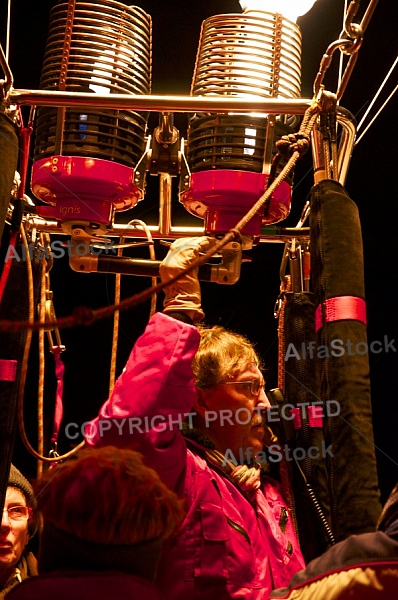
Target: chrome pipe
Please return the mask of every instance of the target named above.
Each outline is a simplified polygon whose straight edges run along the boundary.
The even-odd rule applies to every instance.
[[[101,107],[105,109],[135,110],[155,112],[206,112],[219,113],[238,112],[248,113],[252,112],[270,114],[303,114],[311,104],[312,100],[303,98],[249,98],[215,97],[211,96],[205,97],[114,94],[107,95],[86,93],[38,90],[15,89],[10,92],[10,99],[13,104],[43,106],[68,107],[76,106],[85,107]]]
[[[164,236],[169,236],[172,229],[171,219],[172,183],[172,179],[170,175],[165,173],[160,173],[159,178],[159,233]]]
[[[341,127],[341,135],[338,150],[337,180],[343,185],[345,184],[352,153],[355,144],[356,126],[356,120],[350,112],[342,107],[337,106],[337,119],[338,123]],[[327,169],[326,158],[324,155],[324,149],[319,131],[315,127],[311,137],[312,154],[314,170],[314,178],[315,184],[327,177]]]
[[[342,107],[338,107],[338,123],[341,125],[342,129],[341,137],[338,150],[338,181],[344,186],[346,179],[351,158],[355,143],[357,125],[354,116],[347,110]]]
[[[272,225],[263,227],[259,242],[266,243],[284,243],[294,238],[309,238],[309,227],[296,228],[276,226]],[[177,239],[181,237],[193,237],[205,235],[203,227],[194,227],[172,226],[168,235],[163,234],[160,230],[159,226],[153,225],[148,225],[148,228],[152,235],[153,239]],[[51,234],[64,235],[69,235],[67,232],[62,230],[60,224],[56,221],[30,216],[28,225],[30,229],[34,228],[40,231],[45,231]],[[131,238],[146,239],[146,233],[140,230],[131,228],[124,224],[114,224],[106,230],[106,235],[110,237],[121,237],[125,236]]]
[[[13,83],[13,75],[9,65],[5,54],[3,48],[0,43],[0,65],[2,69],[5,76],[4,85],[4,97],[8,97],[9,92],[12,87]]]

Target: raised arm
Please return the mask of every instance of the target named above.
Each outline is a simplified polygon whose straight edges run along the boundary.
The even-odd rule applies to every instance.
[[[185,447],[178,430],[178,423],[182,421],[193,405],[194,389],[191,364],[198,345],[199,333],[194,326],[185,324],[164,314],[158,313],[151,319],[144,333],[135,344],[123,373],[118,379],[110,398],[102,407],[98,416],[86,429],[86,441],[92,445],[114,445],[118,447],[134,446],[145,455],[145,462],[157,470],[169,486],[173,483],[173,479],[178,476],[185,461]],[[172,473],[162,475],[165,451],[167,455],[168,469],[173,465]]]
[[[191,273],[166,292],[165,314],[157,313],[150,321],[144,333],[135,344],[123,373],[118,379],[111,396],[101,409],[99,415],[86,429],[86,440],[89,445],[114,445],[118,447],[132,446],[143,453],[146,464],[156,469],[166,484],[172,488],[185,465],[186,451],[185,444],[178,427],[191,411],[195,392],[191,364],[199,343],[199,333],[195,326],[176,319],[171,315],[186,314],[188,321],[203,316],[200,306],[200,289],[195,273]],[[162,280],[168,280],[198,255],[199,251],[209,246],[207,237],[192,241],[178,240],[173,245],[161,269]]]

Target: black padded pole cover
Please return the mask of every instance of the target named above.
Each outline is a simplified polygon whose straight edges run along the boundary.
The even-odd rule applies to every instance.
[[[9,205],[15,172],[17,168],[18,154],[18,139],[15,126],[11,121],[4,113],[0,112],[0,200],[0,240],[3,232],[7,211]]]
[[[2,239],[7,211],[9,205],[15,172],[17,168],[18,152],[18,139],[15,124],[0,110],[0,241]],[[15,414],[16,406],[16,400],[11,400],[9,393],[15,386],[7,382],[0,382],[0,503],[0,507],[3,508],[13,448],[16,426]],[[7,358],[9,337],[0,333],[0,358]],[[0,312],[0,318],[6,318],[6,312],[3,308],[8,302],[4,297]],[[2,270],[0,267],[0,276]]]
[[[285,373],[285,397],[287,402],[300,410],[302,427],[296,430],[294,444],[298,452],[298,462],[316,497],[324,518],[329,521],[329,496],[327,482],[323,433],[322,427],[310,427],[308,416],[308,405],[320,405],[318,409],[320,413],[326,414],[326,407],[321,404],[318,370],[318,364],[314,357],[315,335],[313,294],[303,293],[286,293],[286,304],[284,313],[285,343],[286,350],[284,359]],[[303,478],[295,462],[292,460],[292,483],[294,492],[296,516],[300,543],[306,563],[323,553],[329,545],[326,533],[321,521],[319,512],[310,497]]]
[[[327,457],[333,531],[337,542],[349,535],[372,531],[381,512],[372,422],[366,326],[358,320],[353,319],[325,322],[325,310],[323,310],[323,325],[317,332],[316,340],[321,382],[321,396],[324,402],[335,400],[338,404],[341,414],[327,418],[325,429],[325,442],[330,444],[334,457]],[[311,194],[310,233],[311,239],[311,275],[316,307],[331,298],[346,296],[365,298],[362,238],[357,206],[338,182],[326,180],[313,187]]]

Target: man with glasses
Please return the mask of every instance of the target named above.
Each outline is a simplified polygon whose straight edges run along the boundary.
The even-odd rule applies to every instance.
[[[268,430],[265,423],[265,412],[269,407],[258,357],[252,345],[242,336],[218,327],[198,329],[194,324],[203,318],[199,283],[196,268],[165,288],[164,314],[156,313],[135,345],[126,366],[109,399],[86,431],[86,440],[91,444],[132,445],[143,453],[145,462],[159,473],[164,482],[186,502],[187,514],[178,534],[165,543],[156,582],[169,600],[197,599],[214,600],[237,598],[256,600],[268,598],[271,589],[282,585],[304,564],[288,510],[276,483],[265,475],[254,458],[262,450]],[[160,269],[162,281],[167,282],[182,271],[211,246],[212,240],[203,237],[174,241]]]
[[[194,373],[196,392],[194,421],[197,428],[212,439],[218,451],[234,463],[243,462],[254,463],[255,455],[263,450],[264,437],[268,429],[266,425],[265,414],[270,405],[264,390],[264,379],[260,369],[260,362],[251,344],[242,336],[228,331],[220,326],[209,328],[199,328],[201,335],[200,344],[192,365]],[[188,437],[191,433],[185,428]]]
[[[32,487],[26,479],[15,467],[11,465],[5,502],[2,516],[0,534],[0,599],[4,598],[19,583],[30,576],[37,575],[37,562],[32,553],[26,550],[26,546],[35,529],[33,515],[36,504],[34,493]]]

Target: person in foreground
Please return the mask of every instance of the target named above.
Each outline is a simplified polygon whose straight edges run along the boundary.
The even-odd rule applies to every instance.
[[[300,600],[392,600],[398,597],[398,483],[391,493],[383,509],[378,525],[378,531],[351,536],[332,547],[319,557],[310,562],[306,569],[298,572],[292,579],[288,587],[273,591],[270,598],[277,599]]]
[[[49,471],[43,476],[37,498],[43,521],[38,559],[39,575],[24,582],[10,594],[10,600],[70,600],[124,600],[133,599],[158,600],[162,597],[153,583],[163,540],[172,534],[183,518],[183,509],[175,494],[166,488],[155,472],[144,465],[140,455],[132,450],[105,447],[100,449],[90,449],[82,451],[77,459],[71,459],[57,468]]]
[[[258,600],[266,598],[274,587],[285,585],[304,563],[287,508],[276,482],[264,475],[254,458],[263,448],[266,431],[264,414],[268,407],[259,360],[251,344],[242,336],[230,333],[219,327],[199,330],[192,324],[203,318],[197,272],[192,271],[167,288],[164,313],[156,313],[134,347],[123,373],[118,379],[111,397],[103,406],[99,415],[86,430],[86,441],[93,445],[112,443],[119,446],[134,444],[143,453],[145,462],[157,471],[163,480],[187,505],[187,514],[177,534],[165,544],[160,562],[157,583],[167,599],[178,600],[189,598],[212,600],[235,598]],[[161,280],[168,281],[211,245],[208,237],[175,241],[161,267]]]
[[[11,590],[24,580],[37,574],[37,562],[33,554],[26,549],[30,537],[35,531],[34,513],[36,506],[36,502],[32,486],[14,465],[11,465],[6,493],[6,497],[1,521],[0,540],[0,599],[5,598]]]

